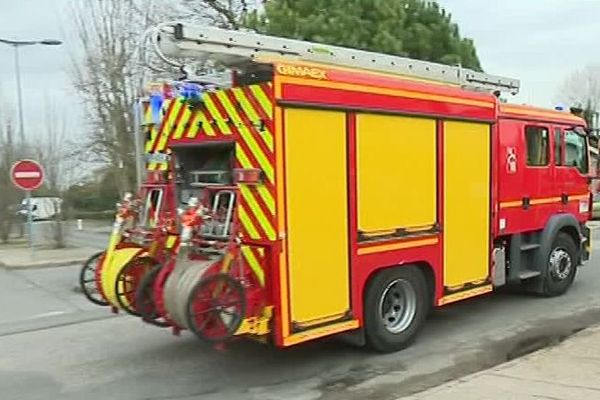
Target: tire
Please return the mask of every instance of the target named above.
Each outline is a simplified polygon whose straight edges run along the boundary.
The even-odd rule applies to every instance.
[[[550,252],[548,256],[547,266],[543,280],[543,288],[542,295],[549,297],[553,297],[562,295],[571,287],[576,275],[579,257],[577,247],[571,237],[567,234],[560,232],[555,238],[552,244]]]
[[[367,345],[374,350],[381,352],[392,352],[401,350],[409,346],[414,341],[424,322],[428,313],[430,301],[425,277],[419,268],[412,266],[403,266],[384,270],[375,275],[368,284],[365,294],[364,309],[365,332]]]
[[[100,252],[91,256],[83,265],[80,271],[79,278],[79,284],[83,293],[88,300],[93,303],[100,306],[108,306],[109,304],[104,298],[98,289],[95,277],[96,275],[96,269],[99,261],[104,254],[104,252]],[[89,270],[95,278],[93,280],[86,276]],[[91,283],[95,283],[92,288],[89,287]]]
[[[141,258],[135,257],[124,266],[119,272],[115,281],[115,296],[120,307],[129,314],[133,316],[139,317],[141,316],[136,308],[136,304],[137,287],[131,288],[126,287],[125,282],[128,278],[132,278],[131,273],[136,272],[135,279],[129,284],[137,284],[138,287],[145,274],[156,264],[152,258]],[[140,275],[140,271],[135,271],[136,268],[143,268],[143,271]],[[130,291],[123,292],[124,288]]]
[[[158,312],[155,305],[153,293],[154,291],[154,283],[162,268],[162,265],[156,264],[144,274],[136,291],[136,305],[138,305],[137,311],[140,315],[143,321],[152,325],[159,327],[168,327],[172,325],[162,317]]]
[[[213,344],[222,343],[232,338],[244,320],[247,307],[244,288],[239,281],[226,274],[216,274],[200,280],[196,283],[187,300],[186,311],[187,326],[201,340],[206,343]],[[213,297],[216,290],[220,292],[217,297]],[[199,313],[198,308],[202,309]]]

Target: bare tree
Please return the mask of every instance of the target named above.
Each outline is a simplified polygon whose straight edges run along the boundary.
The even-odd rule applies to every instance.
[[[118,186],[121,193],[134,188],[136,155],[134,146],[135,122],[133,105],[151,74],[160,77],[174,77],[172,68],[150,68],[152,59],[144,55],[141,40],[143,32],[151,25],[174,18],[190,19],[222,27],[237,29],[241,27],[248,8],[256,8],[256,4],[261,4],[262,0],[180,0],[176,2],[165,0],[90,0],[85,2],[74,2],[72,13],[80,51],[74,56],[72,72],[74,85],[84,104],[89,125],[89,135],[78,157],[97,165],[109,165],[111,174],[119,178]]]
[[[181,8],[179,16],[183,18],[201,21],[210,25],[222,28],[238,30],[244,26],[244,19],[248,12],[259,7],[265,0],[180,0]]]
[[[46,97],[44,107],[44,127],[38,138],[33,146],[35,157],[43,166],[45,171],[45,185],[49,192],[55,194],[59,194],[68,183],[67,177],[70,170],[65,168],[70,159],[69,154],[70,149],[68,139],[68,125],[65,113],[57,107],[58,102],[53,101],[48,97]]]
[[[570,74],[565,80],[560,87],[557,99],[561,102],[565,103],[572,107],[577,107],[583,110],[584,117],[590,126],[593,123],[594,115],[600,108],[600,65],[589,65]]]
[[[600,65],[596,64],[587,66],[570,74],[562,84],[559,90],[558,100],[569,105],[580,109],[587,123],[589,128],[593,128],[590,138],[590,144],[594,150],[592,150],[592,170],[590,171],[592,175],[598,175],[600,168],[600,133],[598,123],[599,123],[600,99]],[[600,183],[597,180],[591,183],[593,190],[597,192]]]
[[[88,161],[108,164],[120,178],[119,187],[121,192],[132,189],[135,181],[134,124],[133,104],[145,79],[145,70],[136,57],[141,35],[151,21],[150,16],[154,8],[146,2],[140,8],[137,0],[90,0],[76,4],[72,11],[82,55],[73,61],[73,76],[75,87],[82,99],[87,111],[86,115],[90,125],[90,133],[85,147]]]
[[[0,191],[3,195],[0,195],[0,241],[5,243],[9,240],[13,225],[16,221],[16,207],[21,196],[19,192],[13,185],[10,179],[10,169],[13,163],[20,158],[21,152],[14,140],[16,131],[11,117],[7,114],[0,114]]]
[[[46,97],[44,107],[44,128],[37,140],[32,146],[35,157],[42,165],[45,171],[45,188],[49,195],[55,196],[59,199],[53,200],[53,223],[49,226],[50,230],[48,233],[55,248],[63,248],[66,244],[65,230],[63,212],[64,208],[61,199],[67,187],[72,181],[72,177],[80,171],[79,165],[76,158],[72,157],[73,153],[73,146],[68,137],[69,128],[67,117],[64,111],[57,107],[58,102]]]

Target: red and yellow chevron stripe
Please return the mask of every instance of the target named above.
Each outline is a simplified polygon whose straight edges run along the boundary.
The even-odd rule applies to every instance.
[[[197,139],[200,143],[203,137],[214,139],[220,136],[231,138],[236,142],[235,154],[236,158],[235,163],[237,168],[258,168],[264,172],[265,182],[260,185],[240,185],[240,197],[238,205],[238,212],[242,236],[249,239],[271,241],[276,239],[275,220],[275,189],[273,127],[273,99],[272,86],[269,82],[259,85],[255,85],[205,93],[203,99],[204,106],[198,111],[193,112],[179,101],[173,101],[180,104],[169,104],[155,144],[155,149],[161,149],[165,147],[170,137],[170,141]],[[244,245],[241,250],[245,260],[254,271],[262,284],[264,275],[261,265],[264,265],[264,251],[259,248]]]
[[[256,276],[260,284],[264,286],[264,271],[262,267],[265,263],[265,256],[264,249],[252,246],[242,246],[241,251],[244,261],[252,269]]]
[[[144,153],[149,154],[153,149],[155,140],[157,139],[158,131],[159,127],[154,123],[152,116],[152,110],[148,101],[142,101],[142,107],[143,117],[142,128],[145,138]],[[146,168],[153,170],[157,168],[156,163],[147,163]]]
[[[169,138],[179,129],[181,129],[181,122],[185,116],[190,114],[189,108],[179,99],[166,99],[161,109],[162,118],[159,125],[149,125],[153,128],[150,134],[150,138],[146,143],[145,153],[155,153],[165,151],[167,148]],[[163,170],[167,169],[167,165],[163,163],[151,162],[147,164],[147,170]],[[151,118],[152,109],[145,110],[145,119]]]

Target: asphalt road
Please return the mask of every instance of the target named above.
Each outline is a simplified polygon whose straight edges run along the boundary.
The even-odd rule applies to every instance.
[[[106,311],[88,302],[82,294],[74,291],[78,277],[78,266],[73,266],[33,269],[11,270],[0,268],[0,321],[0,337],[25,331],[36,330],[54,326],[107,317]]]
[[[187,333],[175,338],[168,331],[145,325],[129,315],[112,318],[109,311],[86,304],[84,299],[69,291],[75,281],[76,268],[1,272],[0,302],[11,306],[0,309],[0,397],[7,400],[66,399],[160,400],[165,399],[262,399],[393,399],[500,362],[558,341],[577,330],[600,322],[600,251],[595,251],[593,261],[581,269],[572,290],[563,297],[547,299],[511,293],[499,293],[440,309],[433,314],[416,344],[402,352],[386,355],[375,354],[331,340],[301,345],[284,351],[249,342],[238,342],[222,352],[207,348]],[[62,315],[39,317],[40,314],[61,311]],[[100,320],[81,322],[83,318]],[[27,290],[22,285],[34,285]]]

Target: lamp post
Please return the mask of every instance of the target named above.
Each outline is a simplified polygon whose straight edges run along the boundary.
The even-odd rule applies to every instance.
[[[52,39],[48,39],[36,41],[14,40],[4,39],[0,38],[0,42],[13,47],[15,56],[15,69],[17,89],[18,103],[19,129],[20,138],[22,143],[25,143],[24,123],[23,116],[22,93],[20,67],[19,52],[19,47],[35,45],[45,45],[54,46],[63,44],[60,40]]]

